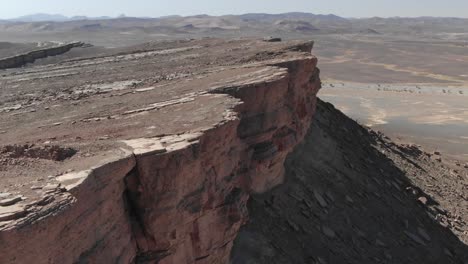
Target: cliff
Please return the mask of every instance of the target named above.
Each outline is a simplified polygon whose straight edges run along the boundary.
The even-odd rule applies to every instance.
[[[2,246],[1,263],[228,263],[233,242],[240,228],[250,219],[246,204],[252,194],[266,192],[284,181],[284,162],[287,156],[303,139],[314,115],[320,82],[317,60],[311,53],[312,42],[270,43],[249,40],[237,41],[204,40],[161,44],[110,57],[84,59],[45,67],[20,70],[6,77],[6,90],[20,86],[32,93],[44,87],[57,90],[53,93],[41,92],[33,103],[25,103],[23,98],[2,98],[7,104],[0,112],[0,118],[6,125],[1,139],[4,169],[0,175],[6,203],[0,209],[0,242]],[[34,88],[26,85],[31,78],[38,80]],[[65,82],[70,89],[63,95],[63,86]],[[154,71],[163,77],[154,80]],[[93,83],[79,83],[91,79]],[[59,77],[50,76],[59,71]]]
[[[33,63],[38,59],[47,58],[47,57],[59,55],[67,52],[73,48],[80,47],[84,46],[84,43],[80,42],[70,42],[72,43],[61,44],[56,46],[39,49],[31,51],[26,53],[13,56],[5,58],[0,58],[0,70],[5,69],[12,68],[21,67],[29,63]]]

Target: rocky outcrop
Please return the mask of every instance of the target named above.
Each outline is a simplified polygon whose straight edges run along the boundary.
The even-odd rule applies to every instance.
[[[47,57],[59,55],[67,52],[73,48],[77,47],[81,47],[85,45],[83,42],[73,42],[69,43],[63,44],[53,47],[49,47],[28,52],[29,53],[15,55],[10,57],[0,59],[0,70],[3,69],[21,67],[29,63],[32,63],[38,59],[47,58]]]
[[[148,138],[121,140],[120,149],[112,151],[112,157],[85,171],[71,172],[56,178],[61,183],[50,190],[49,195],[20,209],[25,215],[18,219],[0,223],[1,263],[224,263],[228,262],[233,242],[241,226],[248,220],[247,201],[251,194],[264,192],[282,183],[284,175],[284,162],[286,157],[305,136],[315,111],[316,95],[320,87],[319,71],[316,67],[317,59],[310,54],[312,42],[290,47],[297,55],[244,65],[242,72],[256,72],[252,74],[233,75],[230,80],[208,87],[205,92],[193,96],[207,100],[222,98],[236,102],[224,110],[224,121],[212,125],[184,133]]]
[[[263,192],[281,183],[283,175],[283,163],[286,156],[303,137],[308,127],[315,108],[315,95],[319,86],[318,72],[315,67],[315,58],[281,63],[288,71],[281,72],[275,80],[265,83],[255,83],[238,87],[222,87],[212,90],[217,93],[227,93],[244,101],[235,109],[240,116],[205,132],[201,136],[193,135],[176,150],[158,155],[147,155],[146,151],[136,155],[137,169],[128,179],[131,200],[135,202],[134,207],[140,223],[136,238],[140,253],[139,259],[158,261],[162,263],[226,263],[234,239],[240,226],[247,220],[246,202],[251,192]],[[152,146],[162,145],[161,141],[171,141],[172,137],[151,142]],[[132,146],[142,144],[138,141],[128,143]]]

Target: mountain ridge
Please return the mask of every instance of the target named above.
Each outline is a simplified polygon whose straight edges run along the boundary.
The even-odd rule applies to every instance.
[[[345,17],[332,14],[317,14],[305,12],[290,12],[273,14],[267,13],[261,13],[251,12],[253,13],[235,14],[215,15],[201,14],[184,16],[178,15],[171,15],[154,17],[144,16],[128,16],[129,18],[154,19],[182,18],[197,17],[238,17],[244,19],[288,18],[295,18],[299,19],[308,18],[317,18],[325,20],[339,20],[343,21],[348,20],[394,20],[398,19],[411,20],[434,19],[436,20],[445,19],[468,20],[468,18],[458,17],[446,17],[428,16],[406,17],[402,16],[380,17],[376,16],[372,17]],[[96,17],[80,15],[71,16],[67,16],[58,13],[54,14],[48,13],[35,13],[7,19],[5,18],[0,18],[0,21],[21,22],[60,22],[82,20],[91,20],[118,19],[124,17],[128,17],[123,14],[114,17],[110,16],[98,16]]]

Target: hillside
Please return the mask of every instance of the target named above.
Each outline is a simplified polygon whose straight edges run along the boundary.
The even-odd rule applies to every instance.
[[[250,219],[237,238],[231,257],[233,264],[270,263],[461,263],[468,261],[468,231],[467,227],[468,213],[467,191],[468,183],[468,169],[455,169],[436,161],[437,157],[415,146],[396,144],[380,133],[364,128],[337,110],[330,104],[319,100],[315,117],[310,130],[304,141],[286,160],[286,179],[284,184],[266,193],[253,196],[248,204]]]

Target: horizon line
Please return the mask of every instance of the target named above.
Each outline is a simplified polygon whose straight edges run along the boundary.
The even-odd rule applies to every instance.
[[[123,13],[122,14],[113,16],[109,15],[92,16],[84,15],[74,15],[70,16],[59,13],[44,13],[40,12],[27,14],[15,17],[7,18],[0,18],[0,20],[9,21],[18,19],[29,16],[39,15],[62,16],[68,19],[71,19],[77,17],[85,17],[90,20],[102,18],[116,19],[123,18],[132,18],[149,19],[153,19],[171,17],[183,17],[206,16],[214,17],[233,16],[239,16],[253,14],[279,15],[284,14],[295,14],[293,13],[302,14],[320,15],[327,16],[335,16],[346,19],[365,19],[380,18],[384,19],[399,18],[447,18],[464,19],[468,19],[468,17],[446,16],[433,16],[429,15],[407,16],[375,16],[355,17],[349,16],[351,17],[337,15],[332,13],[326,14],[295,11],[290,12],[271,13],[253,12],[243,13],[233,14],[235,13],[227,14],[210,14],[204,13],[188,15],[182,15],[176,14],[157,16],[137,16],[127,15]]]

